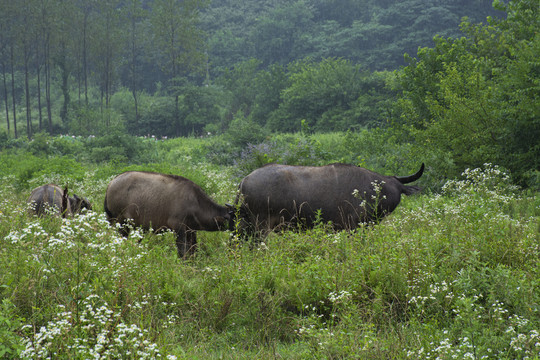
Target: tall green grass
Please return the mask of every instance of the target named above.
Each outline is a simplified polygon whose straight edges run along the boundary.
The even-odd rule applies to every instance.
[[[135,231],[125,240],[107,222],[100,207],[71,219],[33,217],[28,214],[24,191],[17,193],[13,176],[0,178],[0,357],[31,359],[61,358],[66,359],[136,359],[145,358],[194,359],[285,358],[289,359],[384,358],[465,359],[538,358],[540,354],[540,199],[537,193],[526,193],[514,188],[499,168],[488,166],[465,172],[462,180],[448,181],[441,194],[404,198],[397,210],[377,226],[363,226],[352,232],[333,232],[322,223],[310,230],[276,233],[251,246],[234,243],[228,233],[199,233],[199,250],[188,260],[177,259],[173,234],[153,235]],[[205,180],[214,197],[225,200],[236,186],[232,180],[206,166],[189,169]],[[100,202],[108,179],[90,172],[79,183],[79,192]]]

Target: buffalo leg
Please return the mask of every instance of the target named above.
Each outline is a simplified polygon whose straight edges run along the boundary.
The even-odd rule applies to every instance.
[[[177,236],[176,243],[178,252],[178,256],[181,258],[188,254],[192,254],[194,252],[196,243],[196,231],[189,231],[181,230],[177,232]]]
[[[130,231],[129,227],[125,224],[121,226],[120,226],[118,230],[121,235],[122,236],[126,238],[129,236]]]

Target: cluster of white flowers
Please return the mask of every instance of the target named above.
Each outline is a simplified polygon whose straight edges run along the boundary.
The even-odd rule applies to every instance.
[[[345,290],[341,290],[338,292],[331,292],[328,296],[328,298],[332,303],[336,303],[345,300],[350,299],[356,292],[354,291],[350,292]]]
[[[447,301],[452,301],[454,295],[451,289],[452,284],[448,284],[445,280],[439,283],[430,283],[427,290],[427,294],[423,295],[423,293],[419,284],[409,286],[409,294],[406,296],[409,298],[408,303],[418,305],[416,306],[422,307],[426,305],[426,303],[446,300]]]
[[[469,359],[473,360],[478,358],[475,354],[475,348],[470,339],[466,336],[453,341],[448,338],[445,338],[438,343],[430,342],[431,349],[429,348],[422,347],[418,350],[408,350],[406,354],[408,358],[419,359],[417,358],[424,359]],[[487,357],[482,357],[479,359],[487,358]]]
[[[383,186],[385,183],[384,181],[380,181],[376,180],[372,182],[371,183],[371,184],[375,193],[376,194],[371,196],[372,200],[379,201],[382,199],[386,199],[386,195],[381,195],[382,190]]]
[[[309,324],[311,325],[302,326],[297,330],[296,331],[297,335],[301,336],[312,332],[317,329],[315,324]]]
[[[529,354],[533,357],[540,357],[540,334],[538,330],[532,330],[527,334],[520,333],[513,337],[510,343],[510,347],[517,352],[523,352]]]
[[[443,187],[443,193],[448,195],[457,194],[480,192],[493,196],[499,200],[505,202],[512,198],[503,194],[503,192],[514,192],[520,188],[511,183],[509,174],[504,172],[496,165],[486,163],[483,168],[467,169],[461,174],[466,179],[462,180],[449,180]]]
[[[215,280],[218,280],[220,276],[221,272],[222,271],[218,268],[213,268],[208,266],[203,269],[202,268],[202,272],[209,274],[210,277]]]
[[[500,346],[496,351],[488,347],[482,349],[482,353],[472,341],[469,336],[458,337],[452,340],[446,337],[439,341],[430,342],[429,347],[424,346],[420,349],[406,350],[407,358],[440,359],[454,359],[497,358],[499,354],[507,357],[512,351],[521,358],[537,358],[540,354],[540,334],[538,330],[528,328],[529,320],[517,315],[508,316],[509,311],[501,301],[495,300],[486,309],[478,303],[483,297],[479,295],[468,297],[461,295],[456,297],[457,303],[453,310],[456,321],[475,322],[480,323],[484,322],[492,324],[495,328],[504,329],[504,335],[500,335],[497,341]],[[449,336],[449,330],[444,330],[443,335]],[[464,329],[466,333],[474,330],[470,328]]]
[[[342,237],[345,233],[346,236],[346,233],[342,232],[331,232],[327,234],[327,236],[330,240],[332,244],[337,244],[341,242],[342,241]]]
[[[25,348],[20,355],[21,359],[44,359],[55,358],[59,348],[67,356],[78,358],[107,359],[114,358],[134,357],[140,359],[150,359],[161,358],[160,352],[156,344],[152,343],[147,339],[148,331],[134,324],[126,324],[121,321],[119,312],[112,310],[108,304],[96,295],[91,295],[82,301],[78,312],[67,311],[63,305],[58,306],[59,312],[54,320],[48,322],[47,326],[42,326],[36,334],[32,332],[32,326],[28,325],[23,327],[23,331],[29,333],[24,339]]]

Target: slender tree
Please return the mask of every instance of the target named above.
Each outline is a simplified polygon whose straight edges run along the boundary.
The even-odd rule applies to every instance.
[[[120,7],[120,0],[107,0],[99,3],[97,7],[97,18],[95,19],[94,34],[99,41],[93,44],[93,51],[95,64],[99,78],[101,98],[101,110],[106,128],[110,126],[110,99],[111,99],[118,61],[120,57],[124,33],[121,23],[121,14],[118,10]]]
[[[16,104],[15,81],[15,74],[14,67],[15,59],[14,55],[15,47],[14,41],[12,40],[9,45],[10,49],[10,59],[11,81],[11,87],[12,101],[13,121],[14,137],[18,139],[17,125],[16,108]]]
[[[6,71],[8,58],[9,36],[9,28],[8,24],[9,20],[9,17],[5,16],[8,12],[7,6],[7,2],[1,2],[0,5],[0,63],[2,67],[3,87],[3,96],[5,108],[7,131],[8,136],[9,136],[11,125],[10,123],[9,110],[7,78]]]
[[[31,100],[29,80],[30,74],[30,70],[29,68],[32,55],[33,44],[35,29],[34,27],[35,21],[33,14],[34,8],[33,0],[24,0],[19,3],[22,11],[20,20],[22,25],[20,33],[21,37],[20,38],[23,58],[24,70],[25,103],[26,107],[26,121],[27,135],[28,139],[31,139],[33,131],[32,126]]]
[[[71,100],[69,81],[74,69],[74,42],[78,41],[73,36],[77,25],[77,9],[72,2],[60,1],[55,8],[55,14],[54,19],[58,24],[55,28],[52,34],[51,45],[51,54],[53,62],[59,72],[59,77],[61,82],[60,86],[63,94],[63,103],[60,112],[60,117],[64,126],[68,127],[68,111],[70,106]]]
[[[42,105],[41,100],[42,96],[41,91],[41,67],[42,65],[41,60],[41,56],[39,44],[41,43],[39,33],[36,33],[35,62],[36,69],[37,85],[37,93],[38,109],[39,131],[43,130],[43,122]]]
[[[96,14],[97,5],[97,1],[77,0],[73,9],[73,16],[76,18],[74,26],[74,34],[77,39],[74,43],[74,55],[76,60],[78,91],[78,98],[79,104],[82,100],[84,96],[84,103],[87,107],[89,103],[88,91],[89,83],[89,66],[90,38],[92,35],[92,31],[91,27],[93,22],[92,16]],[[102,41],[99,37],[96,41]]]
[[[163,70],[169,75],[170,81],[169,88],[175,99],[175,118],[177,122],[176,131],[178,136],[186,132],[185,125],[180,118],[179,105],[179,77],[189,70],[193,70],[204,64],[205,56],[202,48],[203,42],[202,32],[198,29],[199,9],[207,3],[202,0],[156,0],[153,5],[151,19],[154,41],[158,51],[163,56],[159,58]]]
[[[129,81],[132,95],[134,100],[135,126],[139,123],[139,111],[138,96],[140,89],[140,70],[141,72],[140,58],[142,55],[144,43],[142,27],[143,27],[143,21],[147,15],[147,13],[144,9],[142,0],[131,0],[128,7],[127,14],[130,24],[128,40],[129,56]]]
[[[41,49],[44,82],[45,92],[45,101],[47,116],[47,125],[49,133],[53,133],[52,122],[51,86],[51,39],[54,33],[55,15],[56,14],[54,10],[56,5],[53,0],[40,0],[40,44],[37,46],[42,48]],[[37,87],[41,89],[41,84]]]
[[[9,112],[8,91],[6,77],[6,65],[4,60],[1,61],[2,66],[3,84],[4,103],[5,107],[5,111],[7,128],[7,132],[8,136],[9,136],[11,124],[10,123]]]

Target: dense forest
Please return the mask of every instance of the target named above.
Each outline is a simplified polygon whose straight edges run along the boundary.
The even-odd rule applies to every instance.
[[[94,134],[121,122],[133,134],[150,133],[175,136],[201,131],[205,125],[218,124],[223,130],[224,112],[230,117],[240,109],[250,108],[255,97],[266,106],[258,112],[274,110],[280,99],[271,99],[283,90],[298,61],[308,59],[313,63],[336,58],[344,59],[345,71],[393,70],[403,63],[403,53],[415,54],[418,46],[432,45],[432,36],[457,34],[460,17],[468,15],[478,21],[495,12],[488,1],[434,3],[430,1],[281,1],[265,2],[144,0],[121,1],[71,2],[26,0],[22,2],[2,2],[0,52],[3,79],[2,92],[2,108],[10,134],[16,137],[25,132],[30,137],[34,132],[44,129],[51,133],[65,132]],[[376,77],[372,86],[382,87],[382,80]],[[265,122],[267,114],[258,114],[258,121]]]
[[[314,0],[264,2],[143,0],[121,1],[71,2],[26,0],[0,3],[0,64],[3,78],[0,85],[3,139],[33,138],[35,133],[99,136],[113,132],[164,137],[229,133],[238,146],[261,143],[270,133],[308,131],[321,132],[384,128],[394,142],[414,143],[431,160],[433,166],[451,176],[468,166],[478,166],[490,161],[511,170],[522,184],[535,184],[540,166],[538,83],[538,4],[534,1],[419,1],[380,1]]]
[[[214,71],[230,68],[234,64],[254,58],[260,60],[265,67],[274,64],[284,65],[308,57],[318,61],[330,57],[337,57],[347,59],[369,70],[393,70],[404,64],[403,53],[415,54],[419,46],[433,46],[433,36],[460,36],[458,25],[463,17],[468,16],[473,22],[484,21],[488,15],[502,15],[493,9],[491,1],[478,0],[472,1],[434,1],[416,0],[396,1],[352,0],[317,0],[287,1],[279,0],[268,2],[223,0],[211,2],[201,15],[201,24],[208,34],[208,52]]]

